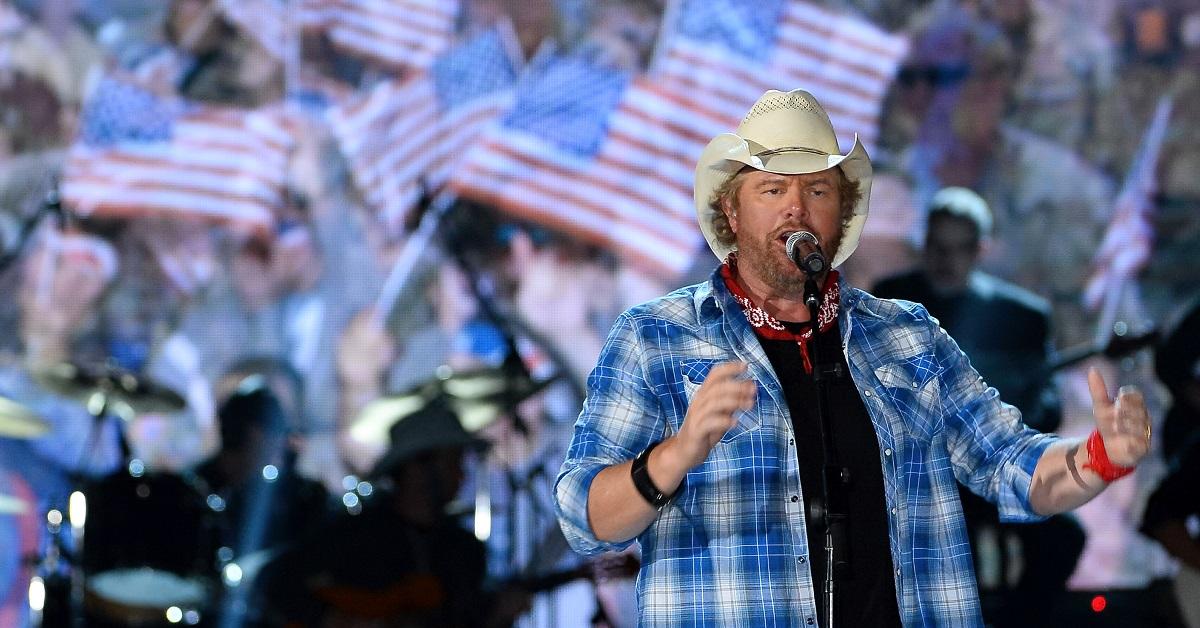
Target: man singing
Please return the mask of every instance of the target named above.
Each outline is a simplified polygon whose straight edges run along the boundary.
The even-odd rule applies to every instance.
[[[735,132],[714,137],[699,159],[694,192],[700,227],[721,264],[708,282],[687,287],[623,313],[614,326],[588,383],[588,394],[555,489],[561,524],[574,549],[590,555],[640,542],[643,562],[637,588],[643,625],[830,625],[824,608],[826,511],[836,516],[833,623],[839,626],[982,626],[977,587],[955,478],[996,505],[1005,521],[1030,520],[1078,507],[1131,469],[1148,450],[1150,425],[1141,394],[1126,389],[1114,400],[1097,371],[1089,375],[1097,430],[1084,442],[1063,440],[1025,427],[1018,412],[983,382],[954,342],[918,304],[877,299],[844,283],[833,269],[813,273],[820,292],[815,325],[804,299],[806,274],[787,252],[789,235],[809,231],[834,269],[853,254],[867,218],[872,166],[859,141],[843,156],[826,112],[807,91],[771,91],[760,97]]]

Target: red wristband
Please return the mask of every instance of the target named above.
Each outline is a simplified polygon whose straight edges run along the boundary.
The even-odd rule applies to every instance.
[[[1090,469],[1100,476],[1106,483],[1110,483],[1133,472],[1136,467],[1124,467],[1113,464],[1109,459],[1101,436],[1098,430],[1094,430],[1090,435],[1087,441],[1086,447],[1089,457],[1089,461],[1083,465],[1083,469]]]

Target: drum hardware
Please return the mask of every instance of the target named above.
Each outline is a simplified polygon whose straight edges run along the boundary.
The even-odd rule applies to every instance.
[[[440,389],[450,400],[466,430],[470,432],[475,432],[489,425],[505,413],[511,413],[519,403],[539,393],[557,380],[557,376],[535,381],[524,372],[519,373],[507,368],[490,368],[455,371],[446,365],[436,370],[437,381]]]
[[[49,431],[49,424],[37,414],[25,406],[6,397],[0,396],[0,437],[26,439],[32,439],[43,435]]]
[[[66,520],[60,510],[52,508],[47,512],[44,523],[46,534],[36,555],[27,558],[25,563],[32,567],[33,573],[28,590],[27,599],[30,611],[30,625],[36,628],[43,626],[71,626],[78,625],[77,615],[74,611],[76,602],[73,598],[77,570],[73,569],[74,553],[65,540],[63,530]]]
[[[473,369],[458,371],[444,365],[436,369],[434,378],[403,392],[382,397],[367,404],[349,426],[348,433],[351,440],[385,450],[389,443],[389,431],[392,425],[440,398],[448,401],[466,432],[477,433],[504,416],[510,416],[518,432],[527,433],[527,429],[516,411],[518,404],[544,390],[558,379],[558,375],[540,380],[533,380],[524,370],[509,367]],[[471,504],[450,504],[450,509],[474,510],[474,534],[483,542],[491,535],[492,508],[491,489],[487,482],[479,482]],[[357,514],[361,505],[352,483],[343,497],[343,503],[352,514]]]
[[[28,598],[34,626],[151,626],[201,623],[215,581],[210,510],[198,491],[185,477],[147,470],[143,462],[130,456],[123,434],[119,436],[126,463],[123,469],[90,483],[77,474],[76,489],[68,499],[66,514],[54,508],[47,515],[47,540],[33,562],[35,567]],[[98,437],[103,420],[112,413],[127,421],[143,413],[168,414],[185,409],[184,399],[168,389],[111,364],[87,365],[60,363],[32,374],[35,381],[47,390],[82,403],[93,418],[91,443]],[[16,422],[6,420],[14,414],[0,404],[0,430]],[[85,446],[84,457],[93,448]],[[87,468],[83,459],[77,468]]]
[[[390,426],[397,421],[419,410],[434,399],[442,395],[448,400],[466,430],[473,433],[485,428],[506,413],[512,412],[519,403],[539,393],[558,379],[557,376],[535,381],[522,374],[515,374],[504,368],[487,368],[456,371],[447,366],[440,366],[436,371],[433,379],[402,392],[384,396],[367,404],[349,426],[351,440],[386,448]]]
[[[86,489],[90,506],[84,530],[86,541],[79,556],[78,567],[84,578],[84,613],[100,624],[147,625],[170,623],[196,624],[201,620],[214,585],[214,539],[210,509],[196,486],[185,477],[172,474],[142,471],[135,473],[136,467],[132,464],[127,468],[95,482]]]
[[[127,421],[139,414],[169,414],[182,411],[187,403],[180,395],[169,389],[110,363],[98,365],[86,365],[62,362],[33,373],[34,380],[47,389],[59,395],[79,401],[95,416],[100,416],[110,410]]]

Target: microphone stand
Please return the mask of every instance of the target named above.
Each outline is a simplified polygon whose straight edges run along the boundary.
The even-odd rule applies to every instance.
[[[813,273],[807,273],[804,290],[806,305],[809,311],[812,333],[809,349],[813,368],[813,378],[817,387],[816,406],[819,421],[824,461],[822,468],[821,481],[825,507],[824,555],[826,567],[822,603],[825,613],[825,621],[820,625],[830,628],[835,628],[835,601],[838,587],[834,569],[844,563],[847,517],[843,502],[840,486],[846,479],[844,471],[837,462],[836,451],[834,447],[828,395],[831,383],[842,375],[840,362],[826,363],[822,358],[818,336],[821,332],[819,319],[820,299]]]

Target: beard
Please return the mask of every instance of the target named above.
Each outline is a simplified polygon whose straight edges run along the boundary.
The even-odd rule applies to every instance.
[[[805,230],[817,233],[809,227],[790,227],[785,229],[756,238],[738,238],[736,245],[739,269],[750,268],[761,277],[768,286],[778,294],[802,295],[807,276],[787,257],[779,237],[783,231]],[[840,223],[836,232],[821,248],[827,260],[831,261],[836,257],[845,229]],[[819,285],[823,282],[828,270],[816,276]]]

